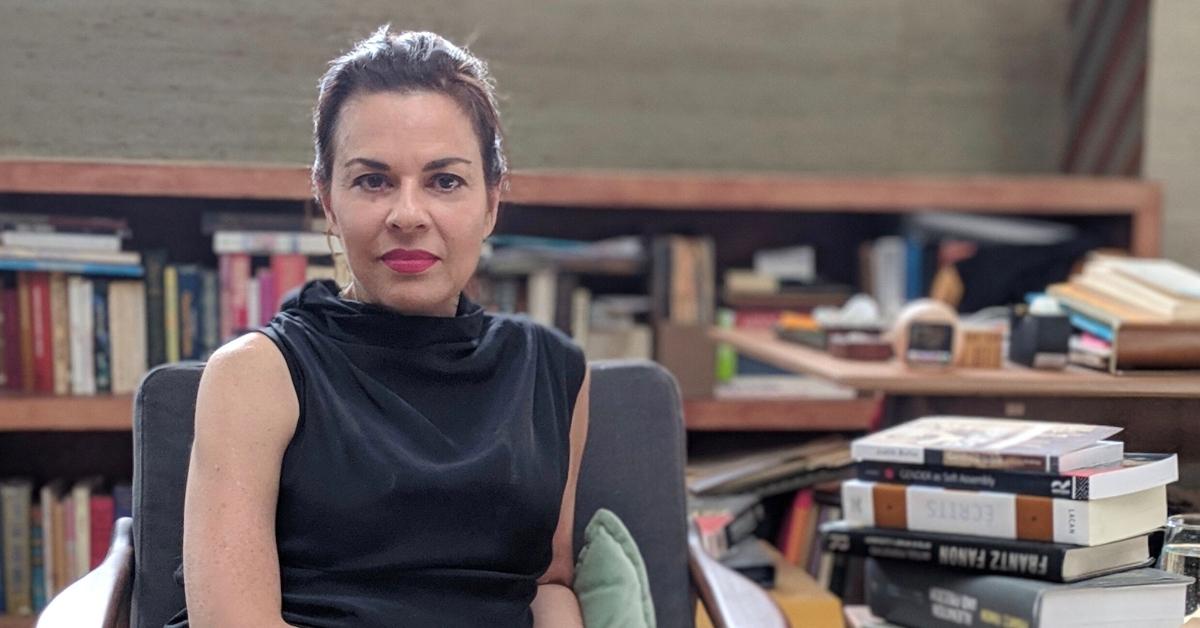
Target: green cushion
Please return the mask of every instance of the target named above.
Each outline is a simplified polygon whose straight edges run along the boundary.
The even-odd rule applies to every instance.
[[[644,563],[634,540],[624,525],[614,513],[606,509],[599,509],[585,528],[584,543],[577,556],[573,588],[578,598],[586,628],[656,628],[655,614]]]

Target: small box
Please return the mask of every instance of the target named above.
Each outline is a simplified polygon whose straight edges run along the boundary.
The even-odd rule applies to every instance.
[[[959,326],[959,337],[956,343],[956,351],[955,365],[959,367],[996,369],[1003,367],[1003,335],[1000,330],[989,328],[975,328]]]

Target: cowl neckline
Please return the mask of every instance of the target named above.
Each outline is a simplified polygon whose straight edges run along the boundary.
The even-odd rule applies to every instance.
[[[389,347],[459,346],[463,343],[476,344],[482,332],[484,321],[484,309],[461,293],[455,315],[447,317],[404,314],[385,306],[342,298],[338,294],[339,288],[333,279],[317,279],[306,283],[296,295],[283,304],[283,308],[297,311],[331,338],[343,342]]]

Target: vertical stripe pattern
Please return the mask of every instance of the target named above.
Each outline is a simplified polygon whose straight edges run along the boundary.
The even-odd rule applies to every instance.
[[[1147,67],[1150,0],[1071,0],[1068,13],[1073,55],[1068,85],[1069,121],[1061,168],[1065,173],[1135,176],[1140,175],[1144,125],[1145,86]]]

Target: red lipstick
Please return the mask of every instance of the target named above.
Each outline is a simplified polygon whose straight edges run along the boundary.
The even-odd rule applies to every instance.
[[[409,250],[397,248],[388,252],[381,257],[382,262],[392,270],[402,274],[417,274],[425,271],[439,261],[438,257],[430,252],[418,249]]]

